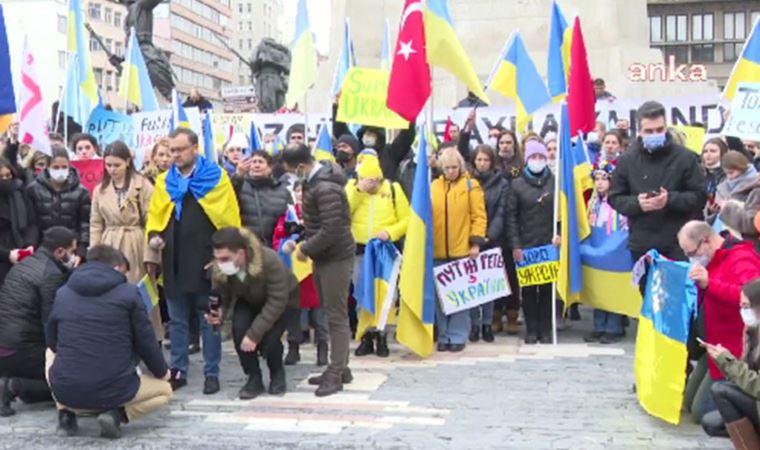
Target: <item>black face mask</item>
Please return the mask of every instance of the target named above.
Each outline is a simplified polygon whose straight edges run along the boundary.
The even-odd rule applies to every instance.
[[[15,180],[11,179],[3,179],[5,180],[0,180],[0,194],[7,194],[13,192],[15,189]]]
[[[348,163],[352,160],[352,155],[342,151],[337,151],[335,156],[336,158],[336,162],[342,165],[344,165]]]

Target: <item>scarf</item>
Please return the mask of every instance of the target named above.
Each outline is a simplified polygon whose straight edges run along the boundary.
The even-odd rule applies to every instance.
[[[726,179],[727,185],[731,191],[732,191],[743,182],[746,181],[752,182],[757,180],[757,171],[753,165],[749,165],[743,174],[733,180]]]
[[[166,191],[174,205],[176,220],[180,220],[182,212],[182,203],[186,194],[190,192],[194,197],[198,201],[214,188],[220,181],[222,173],[220,167],[214,163],[198,155],[196,159],[195,167],[192,174],[188,177],[183,177],[174,164],[168,171],[165,181]]]

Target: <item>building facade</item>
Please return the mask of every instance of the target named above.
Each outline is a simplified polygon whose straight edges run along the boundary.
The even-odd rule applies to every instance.
[[[231,34],[229,44],[238,54],[247,60],[252,58],[255,48],[263,38],[269,37],[280,43],[284,43],[280,23],[283,13],[283,0],[233,0],[232,7]],[[235,57],[233,63],[235,73],[233,85],[250,85],[252,81],[249,66]]]
[[[104,103],[118,109],[123,109],[125,105],[125,100],[118,98],[117,94],[120,80],[119,74],[114,66],[109,63],[109,53],[122,57],[124,56],[127,37],[124,27],[124,21],[126,17],[126,7],[120,3],[110,0],[88,0],[83,2],[85,22],[90,25],[95,32],[100,38],[106,49],[90,34],[89,43],[94,74]]]

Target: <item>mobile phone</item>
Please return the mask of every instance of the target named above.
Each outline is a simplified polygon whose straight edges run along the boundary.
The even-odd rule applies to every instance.
[[[660,195],[660,190],[652,190],[647,193],[647,197],[650,198],[656,197]]]

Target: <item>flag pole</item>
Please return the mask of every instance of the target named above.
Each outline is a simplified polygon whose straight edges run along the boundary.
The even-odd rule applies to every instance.
[[[128,110],[129,100],[129,93],[131,77],[130,75],[131,71],[131,47],[126,49],[127,52],[125,62],[126,60],[126,65],[122,64],[122,77],[126,76],[125,84],[124,97],[124,109],[126,114]],[[128,38],[128,46],[131,46],[133,40],[132,38],[135,32],[134,27],[130,27],[130,34]]]
[[[562,165],[561,159],[567,150],[558,145],[557,150],[557,165],[560,169],[555,179],[553,205],[553,221],[552,225],[554,233],[554,236],[558,236],[560,231],[558,228],[558,216],[560,189],[560,177],[563,176]],[[558,344],[557,328],[557,283],[555,280],[552,284],[552,298],[551,302],[552,320],[552,341],[555,346]],[[561,135],[562,130],[559,130],[558,135]],[[560,138],[557,143],[562,141]]]
[[[304,103],[303,107],[304,119],[304,140],[306,145],[309,146],[308,123],[308,89],[304,94]]]

